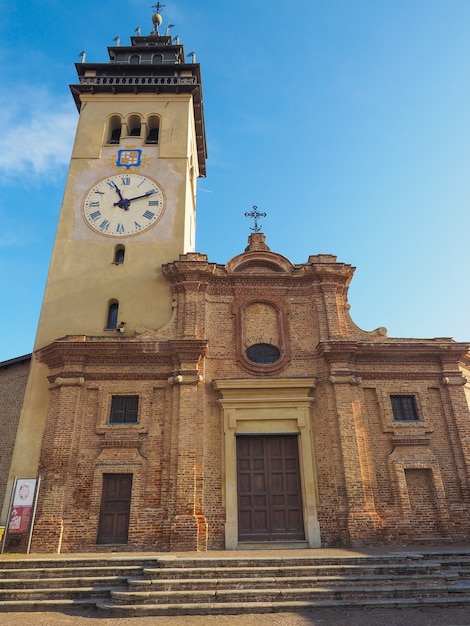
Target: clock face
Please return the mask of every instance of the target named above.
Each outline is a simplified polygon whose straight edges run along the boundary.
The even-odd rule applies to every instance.
[[[125,237],[138,235],[155,225],[164,212],[165,204],[164,193],[158,183],[147,177],[138,174],[122,173],[105,178],[94,185],[87,193],[83,201],[82,214],[88,226],[94,231],[106,236],[115,237]]]

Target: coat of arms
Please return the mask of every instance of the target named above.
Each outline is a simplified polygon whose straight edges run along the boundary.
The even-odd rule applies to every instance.
[[[134,166],[139,167],[141,164],[141,158],[142,150],[138,149],[124,149],[118,151],[118,157],[116,163],[117,166],[122,167],[129,169]]]

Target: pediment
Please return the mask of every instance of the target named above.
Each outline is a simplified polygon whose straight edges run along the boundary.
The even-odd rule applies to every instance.
[[[274,273],[278,273],[289,274],[293,272],[294,268],[293,264],[285,257],[276,253],[265,251],[249,251],[241,254],[231,259],[225,266],[228,273],[261,273],[265,274]]]

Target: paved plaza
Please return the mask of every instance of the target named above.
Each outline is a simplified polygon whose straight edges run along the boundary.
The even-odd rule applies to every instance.
[[[307,612],[264,614],[244,614],[241,606],[240,615],[234,616],[194,616],[117,618],[105,617],[95,611],[89,611],[77,613],[48,612],[26,613],[0,613],[0,626],[312,626],[455,626],[470,625],[470,607],[407,609],[349,609],[345,610],[323,609]]]

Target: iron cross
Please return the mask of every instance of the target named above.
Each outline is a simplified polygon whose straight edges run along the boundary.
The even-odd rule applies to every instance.
[[[258,218],[262,217],[266,217],[267,214],[264,212],[260,212],[259,213],[258,208],[255,204],[252,211],[250,212],[245,212],[245,217],[250,217],[254,219],[254,227],[250,227],[250,231],[251,230],[256,233],[260,232],[261,228],[261,227],[258,223]]]

